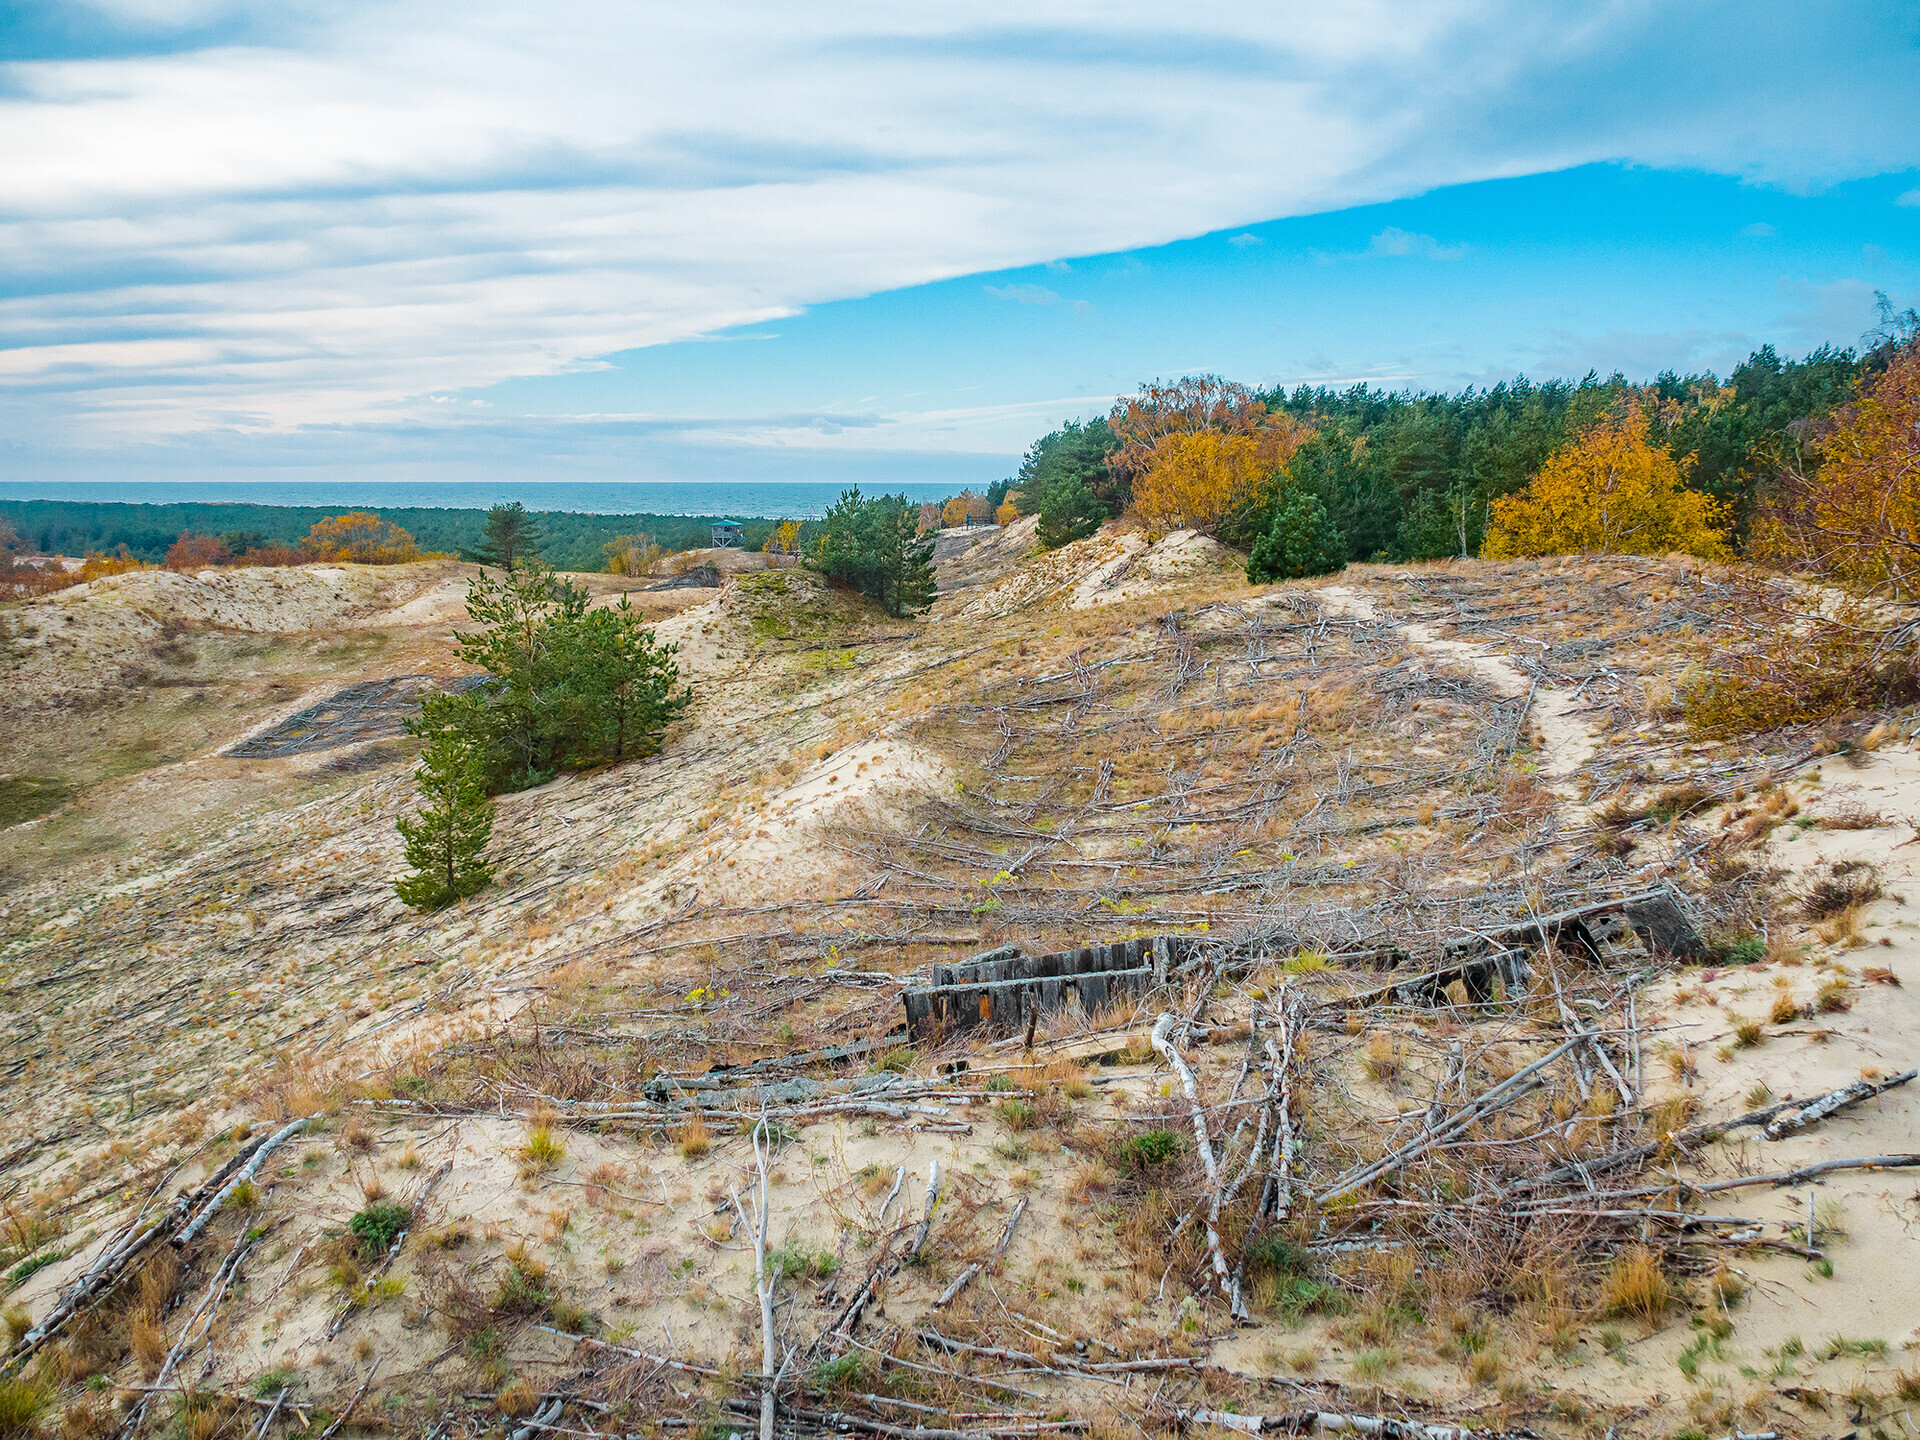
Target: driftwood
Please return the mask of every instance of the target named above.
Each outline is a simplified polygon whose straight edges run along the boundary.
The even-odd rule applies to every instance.
[[[217,1308],[219,1300],[236,1275],[240,1264],[258,1241],[251,1231],[243,1228],[232,1248],[217,1269],[205,1295],[183,1327],[179,1337],[166,1355],[153,1383],[156,1389],[165,1387],[181,1357],[196,1340],[195,1330],[204,1315],[211,1327],[210,1311]],[[135,1434],[144,1418],[152,1392],[143,1394],[126,1416],[119,1433],[123,1437]]]
[[[321,1435],[320,1440],[330,1440],[344,1425],[357,1407],[359,1401],[363,1398],[380,1363],[377,1357],[369,1367],[367,1374],[341,1414],[329,1426]]]
[[[1190,1109],[1197,1149],[1201,1157],[1211,1190],[1206,1221],[1206,1231],[1215,1277],[1223,1294],[1228,1296],[1232,1313],[1238,1318],[1248,1318],[1238,1287],[1225,1261],[1218,1229],[1219,1214],[1222,1201],[1222,1183],[1219,1169],[1193,1073],[1169,1037],[1177,1020],[1171,1013],[1163,1013],[1155,1023],[1150,1038],[1154,1048],[1177,1074]]]
[[[591,1337],[545,1325],[534,1325],[534,1329],[593,1348],[649,1362],[686,1373],[706,1377],[714,1377],[723,1374],[720,1370],[690,1362],[625,1347]]]
[[[780,1273],[777,1265],[770,1274],[767,1264],[767,1228],[769,1205],[767,1164],[771,1143],[768,1139],[766,1122],[762,1120],[752,1132],[758,1184],[755,1213],[750,1222],[736,1191],[729,1191],[733,1208],[754,1237],[755,1271],[755,1289],[759,1304],[762,1335],[761,1405],[759,1419],[760,1440],[772,1440],[775,1415],[776,1343],[773,1316],[773,1297]]]
[[[1892,1088],[1906,1084],[1920,1075],[1920,1070],[1909,1070],[1883,1082],[1858,1081],[1834,1091],[1798,1109],[1785,1111],[1770,1121],[1763,1132],[1767,1139],[1776,1141],[1819,1122],[1841,1111]]]
[[[1420,1136],[1379,1159],[1348,1172],[1315,1197],[1320,1206],[1356,1190],[1399,1167],[1431,1147],[1466,1130],[1471,1125],[1520,1099],[1527,1091],[1544,1082],[1535,1079],[1538,1073],[1565,1054],[1588,1043],[1589,1036],[1583,1032],[1494,1086],[1439,1125],[1426,1129]]]
[[[200,1185],[181,1194],[157,1220],[116,1247],[104,1248],[84,1273],[63,1292],[44,1318],[24,1335],[0,1367],[0,1377],[14,1374],[77,1316],[107,1294],[125,1277],[133,1261],[161,1240],[175,1235],[197,1209],[201,1225],[215,1210],[208,1197],[220,1198],[232,1193],[229,1181],[268,1144],[266,1137],[244,1146]]]
[[[183,1247],[197,1235],[241,1185],[252,1181],[269,1155],[320,1115],[316,1114],[290,1122],[259,1146],[241,1168],[170,1242],[177,1248]]]
[[[1246,1415],[1212,1410],[1178,1411],[1178,1417],[1182,1422],[1211,1424],[1250,1435],[1266,1433],[1291,1434],[1327,1433],[1378,1436],[1390,1440],[1499,1440],[1503,1437],[1533,1437],[1531,1430],[1472,1429],[1461,1425],[1428,1423],[1392,1417],[1363,1415],[1310,1409],[1269,1416]]]

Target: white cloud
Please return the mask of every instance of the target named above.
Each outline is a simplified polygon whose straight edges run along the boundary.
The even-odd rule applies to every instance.
[[[1903,193],[1896,199],[1895,203],[1900,206],[1911,207],[1920,207],[1920,187]]]
[[[1444,246],[1432,236],[1407,231],[1398,227],[1388,227],[1371,237],[1367,253],[1372,256],[1417,258],[1446,261],[1460,259],[1466,254],[1465,246]]]
[[[9,419],[53,435],[190,433],[207,426],[398,420],[435,412],[425,396],[575,368],[592,357],[791,314],[812,303],[1410,194],[1458,182],[1617,158],[1811,182],[1910,164],[1920,109],[1898,46],[1880,43],[1901,12],[1887,0],[1838,6],[1760,0],[1769,23],[1733,25],[1729,0],[1713,0],[1679,19],[1651,1],[1379,0],[1301,9],[1277,25],[1268,7],[1239,3],[1168,18],[1145,0],[1065,0],[1045,11],[1003,0],[927,9],[856,0],[827,8],[586,0],[556,8],[480,0],[340,0],[328,6],[209,0],[102,0],[102,23],[178,29],[178,49],[150,43],[0,67],[0,261],[11,281],[0,315]],[[1447,258],[1438,240],[1385,231],[1373,253]],[[1753,77],[1790,71],[1796,87],[1755,109]]]
[[[1258,246],[1264,243],[1260,237],[1249,232],[1243,232],[1228,237],[1228,243],[1238,248]]]
[[[1753,222],[1743,227],[1739,233],[1742,237],[1755,238],[1773,238],[1777,232],[1775,227],[1771,224],[1766,222]]]
[[[1011,284],[1004,286],[983,286],[984,292],[995,297],[1024,305],[1048,306],[1060,304],[1061,296],[1053,290],[1038,286],[1021,284]]]

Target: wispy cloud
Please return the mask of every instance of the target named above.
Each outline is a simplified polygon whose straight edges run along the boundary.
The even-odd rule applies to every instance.
[[[1752,1],[1710,0],[1679,18],[1646,0],[1380,1],[1299,14],[1280,28],[1255,6],[1169,16],[1147,0],[1124,0],[1034,24],[1032,6],[987,0],[930,10],[868,4],[768,9],[739,0],[676,7],[591,0],[538,15],[502,0],[286,0],[22,0],[0,34],[0,398],[0,429],[69,437],[150,436],[236,426],[272,432],[325,423],[445,422],[428,397],[577,368],[594,357],[788,316],[823,301],[1164,242],[1178,237],[1600,159],[1701,167],[1757,180],[1816,181],[1910,165],[1920,109],[1902,3],[1762,3],[1767,23],[1749,23]],[[1460,249],[1429,236],[1383,230],[1367,253],[1438,261]],[[1793,93],[1756,110],[1752,76],[1792,73]]]
[[[1366,253],[1371,256],[1415,258],[1444,261],[1459,260],[1466,254],[1466,247],[1459,245],[1446,246],[1430,235],[1411,232],[1391,226],[1372,236]]]
[[[1023,284],[1012,284],[1003,286],[988,285],[983,287],[986,294],[1023,305],[1047,306],[1060,304],[1062,297],[1053,290],[1038,286]]]

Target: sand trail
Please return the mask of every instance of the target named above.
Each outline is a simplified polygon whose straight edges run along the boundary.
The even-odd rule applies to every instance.
[[[1429,625],[1383,618],[1370,597],[1348,587],[1335,584],[1318,592],[1323,602],[1334,613],[1385,624],[1397,630],[1415,650],[1433,658],[1444,659],[1471,670],[1505,696],[1522,696],[1532,692],[1531,710],[1537,720],[1542,740],[1541,775],[1551,781],[1563,781],[1591,756],[1598,740],[1590,726],[1570,713],[1575,697],[1564,690],[1539,686],[1505,656],[1469,642],[1438,637]]]

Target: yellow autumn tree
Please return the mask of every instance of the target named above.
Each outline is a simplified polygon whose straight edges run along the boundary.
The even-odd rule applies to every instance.
[[[961,527],[967,523],[969,507],[974,497],[970,491],[965,491],[945,501],[941,511],[941,526],[948,528]]]
[[[799,550],[801,522],[794,520],[782,520],[777,523],[762,547],[765,553],[797,554]]]
[[[314,522],[300,549],[310,558],[317,561],[358,563],[375,565],[405,563],[421,559],[420,552],[412,536],[405,530],[370,512],[353,512]]]
[[[1677,550],[1717,560],[1729,557],[1724,503],[1686,486],[1679,465],[1668,451],[1649,442],[1650,423],[1638,404],[1633,403],[1599,419],[1553,455],[1524,490],[1492,502],[1483,553],[1490,559],[1570,553],[1663,555]]]
[[[1188,528],[1210,531],[1227,511],[1275,468],[1276,461],[1255,435],[1199,431],[1166,435],[1154,446],[1150,462],[1133,484],[1133,504],[1142,519],[1151,527],[1167,529]]]
[[[1009,525],[1019,518],[1020,513],[1017,501],[1020,491],[1009,491],[995,512],[994,520],[997,525],[1004,526]]]
[[[653,541],[651,536],[643,532],[620,536],[602,545],[606,573],[635,577],[648,575],[665,553],[662,547]]]

